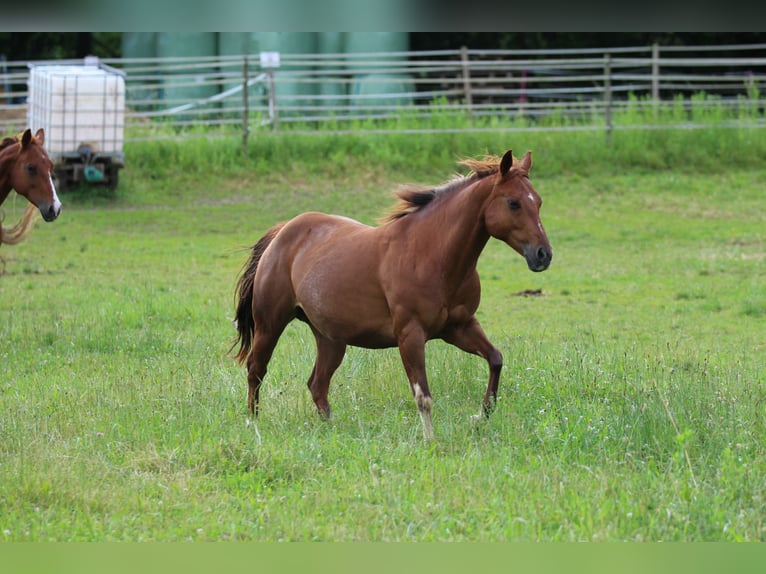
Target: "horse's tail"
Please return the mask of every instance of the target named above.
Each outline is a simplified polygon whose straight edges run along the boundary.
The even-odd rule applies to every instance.
[[[236,307],[235,323],[238,331],[238,335],[231,348],[230,353],[239,343],[239,349],[234,358],[241,364],[245,361],[251,348],[255,327],[255,322],[252,312],[254,279],[261,257],[274,238],[285,224],[279,224],[268,231],[252,248],[250,258],[244,266],[236,287],[236,294],[238,294],[238,301]]]
[[[17,244],[25,238],[31,230],[39,212],[37,207],[30,203],[24,211],[19,222],[11,228],[7,229],[0,224],[0,244],[7,244],[12,245]]]

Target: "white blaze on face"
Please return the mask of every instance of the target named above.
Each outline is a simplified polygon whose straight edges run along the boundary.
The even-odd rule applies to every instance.
[[[52,193],[52,205],[56,214],[60,212],[61,207],[61,203],[57,195],[56,189],[53,181],[51,176],[49,174],[49,179],[51,187]]]
[[[539,231],[541,235],[545,235],[545,233],[541,222],[539,218],[538,219],[537,224]],[[534,203],[535,201],[533,196],[530,192],[530,194],[528,194],[528,198]]]

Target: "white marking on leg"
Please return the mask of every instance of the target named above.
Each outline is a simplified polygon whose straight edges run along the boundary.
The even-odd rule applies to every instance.
[[[415,383],[413,386],[415,401],[422,421],[424,438],[426,440],[432,440],[434,436],[431,411],[432,403],[431,397],[426,397],[423,392],[419,384]]]
[[[246,428],[253,427],[256,439],[258,444],[261,445],[262,443],[262,437],[259,431],[256,421],[255,421],[249,417],[246,420]]]

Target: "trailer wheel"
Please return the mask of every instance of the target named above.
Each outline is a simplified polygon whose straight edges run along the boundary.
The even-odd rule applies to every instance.
[[[117,189],[119,181],[119,167],[112,165],[110,165],[107,171],[107,185],[109,189],[113,191]]]

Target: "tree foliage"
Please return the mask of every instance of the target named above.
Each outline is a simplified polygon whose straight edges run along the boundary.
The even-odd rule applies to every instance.
[[[457,49],[464,46],[474,49],[520,49],[601,48],[627,46],[644,46],[657,43],[663,46],[686,45],[705,45],[762,43],[766,42],[766,33],[717,33],[629,32],[597,32],[593,33],[573,32],[441,32],[437,33],[411,33],[410,38],[411,50],[436,50]]]

